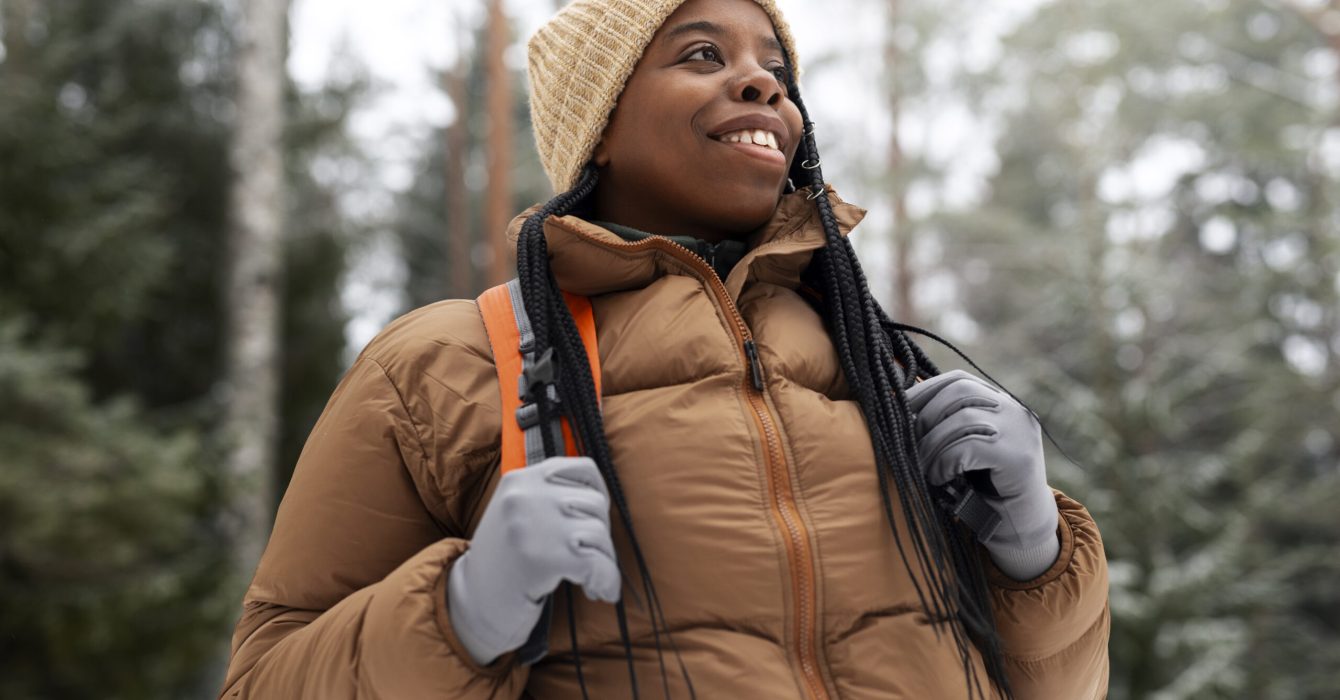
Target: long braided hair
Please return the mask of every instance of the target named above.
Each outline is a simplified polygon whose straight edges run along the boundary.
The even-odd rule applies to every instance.
[[[789,175],[815,204],[827,238],[805,274],[805,283],[823,298],[818,304],[852,392],[860,405],[871,437],[885,517],[923,608],[937,633],[947,628],[959,653],[971,697],[987,697],[974,670],[971,648],[975,644],[997,693],[1011,698],[982,562],[972,545],[972,534],[941,506],[918,464],[915,425],[905,392],[915,381],[939,374],[935,365],[906,333],[921,330],[893,321],[874,299],[851,243],[840,232],[825,187],[812,124],[787,59],[786,86],[804,121],[804,134]],[[537,355],[551,349],[560,369],[555,380],[559,403],[583,452],[595,462],[606,482],[617,517],[628,534],[659,658],[663,690],[670,696],[661,636],[668,629],[606,439],[591,370],[580,335],[551,272],[542,225],[550,215],[566,215],[586,203],[597,185],[598,171],[589,163],[572,189],[553,198],[523,223],[516,253],[521,291],[534,330]],[[615,608],[635,699],[638,691],[623,600]],[[577,678],[586,696],[572,613],[571,586],[565,588]],[[691,695],[695,693],[682,659],[679,666]],[[896,497],[903,514],[902,523],[895,519],[892,498]],[[666,643],[678,658],[672,637],[666,632]],[[910,553],[898,533],[905,526]],[[926,580],[926,590],[918,581],[918,572]],[[556,409],[542,404],[541,411]]]

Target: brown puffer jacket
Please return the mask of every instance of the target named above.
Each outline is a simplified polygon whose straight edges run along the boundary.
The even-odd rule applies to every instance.
[[[699,698],[963,698],[968,693],[958,656],[947,636],[936,636],[922,612],[882,510],[870,442],[820,318],[793,289],[824,234],[811,204],[801,192],[787,196],[724,284],[697,258],[662,239],[631,243],[575,217],[552,217],[544,224],[554,272],[562,288],[592,297],[598,328],[605,426],[633,518],[683,663]],[[508,654],[483,669],[471,661],[454,634],[445,600],[446,572],[463,551],[497,481],[501,409],[490,347],[475,303],[453,299],[424,307],[393,322],[364,350],[339,385],[305,446],[237,625],[223,698],[579,698],[562,595],[557,597],[548,658],[528,668]],[[990,569],[995,609],[1016,697],[1074,700],[1105,696],[1109,626],[1106,564],[1098,529],[1083,506],[1059,493],[1061,555],[1050,571],[1022,584]],[[575,594],[584,679],[593,699],[631,697],[628,672],[612,606]],[[662,677],[645,612],[628,603],[641,697],[662,697]],[[753,389],[742,343],[754,337],[765,374],[765,392]],[[665,654],[672,698],[690,696],[673,655]],[[831,196],[844,233],[865,213]],[[616,524],[614,538],[626,570],[632,560],[626,537]]]

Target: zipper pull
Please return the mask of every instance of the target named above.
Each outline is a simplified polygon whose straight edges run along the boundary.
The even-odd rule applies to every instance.
[[[758,356],[756,345],[752,339],[749,339],[744,342],[744,348],[748,362],[754,388],[759,392],[763,392],[765,388],[762,366]]]

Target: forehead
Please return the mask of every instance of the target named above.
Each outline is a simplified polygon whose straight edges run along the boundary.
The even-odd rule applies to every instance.
[[[752,0],[688,0],[674,11],[660,27],[653,39],[653,46],[672,44],[688,36],[705,34],[719,39],[755,43],[768,49],[784,53],[785,49],[777,37],[770,17],[764,9]]]

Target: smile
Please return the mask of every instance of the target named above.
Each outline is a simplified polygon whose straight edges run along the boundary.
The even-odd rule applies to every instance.
[[[721,141],[729,143],[737,142],[747,144],[752,144],[769,147],[775,150],[780,150],[778,136],[774,133],[764,129],[741,129],[723,134],[715,138]]]
[[[785,167],[786,156],[778,147],[777,135],[765,130],[751,129],[746,129],[723,134],[713,139],[745,155],[773,165]]]

